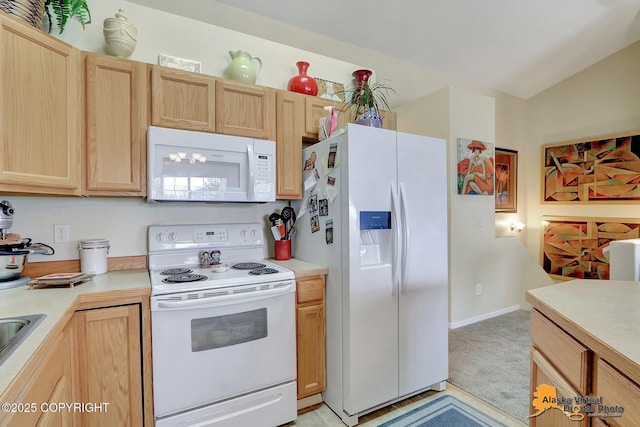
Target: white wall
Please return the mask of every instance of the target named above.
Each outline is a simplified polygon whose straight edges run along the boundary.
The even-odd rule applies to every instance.
[[[56,27],[51,34],[85,51],[104,53],[103,19],[114,17],[119,8],[124,9],[130,23],[136,26],[138,33],[137,46],[129,59],[156,64],[160,53],[181,57],[201,62],[203,74],[225,77],[225,71],[231,60],[228,51],[245,50],[262,60],[263,66],[257,77],[256,84],[282,89],[286,89],[288,80],[298,73],[296,62],[302,60],[310,63],[309,74],[348,85],[352,82],[351,72],[365,66],[339,60],[232,30],[150,8],[126,1],[93,0],[88,2],[93,22],[84,28],[75,20],[69,21],[62,35],[58,35]]]
[[[527,148],[525,154],[528,164],[526,172],[530,185],[525,195],[527,202],[527,250],[539,259],[541,251],[542,216],[547,215],[589,217],[640,218],[640,204],[636,202],[599,204],[593,203],[586,205],[541,203],[542,145],[627,132],[640,133],[640,42],[637,42],[527,101]]]
[[[515,108],[502,108],[510,113],[501,121],[496,118],[497,105],[496,98],[458,88],[446,88],[398,108],[398,125],[405,131],[445,138],[448,142],[449,220],[449,278],[450,286],[449,317],[451,328],[457,327],[520,308],[528,308],[524,298],[524,290],[552,282],[526,250],[515,234],[502,230],[507,227],[509,219],[525,219],[524,208],[521,202],[517,214],[500,214],[503,218],[496,220],[494,196],[457,195],[457,138],[471,138],[493,143],[500,147],[516,149],[524,139],[520,138],[523,126],[522,104],[509,97],[498,97],[499,102],[515,104]],[[497,138],[497,123],[507,122],[501,129],[503,139],[513,144],[503,144]],[[476,295],[476,286],[479,282],[482,286],[482,295]],[[476,225],[478,219],[484,223],[483,228]],[[519,138],[508,138],[512,133]]]

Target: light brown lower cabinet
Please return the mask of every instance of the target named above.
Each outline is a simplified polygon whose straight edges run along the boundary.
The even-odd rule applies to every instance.
[[[592,399],[592,405],[582,412],[585,416],[581,421],[572,420],[559,410],[550,408],[538,416],[530,418],[530,427],[590,427],[635,427],[640,425],[640,385],[622,372],[625,368],[629,369],[628,362],[612,356],[604,356],[575,338],[566,330],[573,330],[571,323],[563,329],[536,309],[531,310],[531,335],[533,343],[531,350],[531,397],[538,386],[544,384],[555,387],[558,396],[573,399],[577,396],[586,396]],[[617,359],[617,365],[611,361]],[[532,406],[532,414],[536,410]]]
[[[48,426],[55,427],[101,427],[124,426],[137,427],[153,424],[150,372],[145,375],[145,370],[150,371],[150,339],[144,332],[148,327],[147,302],[76,311],[60,332],[47,338],[0,398],[0,403],[9,404],[10,411],[0,411],[0,427],[13,427]]]
[[[0,412],[0,425],[7,427],[25,427],[29,426],[48,427],[73,427],[73,412],[64,409],[60,410],[59,404],[63,402],[73,403],[72,363],[73,364],[72,350],[73,332],[70,324],[60,334],[38,362],[33,364],[34,368],[27,372],[27,378],[18,378],[25,383],[18,383],[21,388],[11,399],[1,401],[5,405],[10,405]]]
[[[557,397],[564,397],[570,399],[581,395],[547,359],[536,349],[532,346],[531,351],[531,395],[533,398],[537,385],[544,384],[556,387]],[[588,427],[590,421],[587,416],[580,421],[572,420],[562,411],[557,409],[547,409],[540,415],[530,418],[530,427]],[[531,413],[537,413],[534,408]]]
[[[314,276],[296,280],[297,291],[296,308],[297,354],[297,395],[298,399],[322,392],[325,388],[325,282],[323,276]]]
[[[100,427],[121,426],[139,427],[143,425],[142,374],[141,359],[140,307],[136,304],[79,311],[74,314],[74,322],[76,341],[78,398],[79,402],[106,403],[104,411],[91,412],[87,411],[78,413],[80,425]]]

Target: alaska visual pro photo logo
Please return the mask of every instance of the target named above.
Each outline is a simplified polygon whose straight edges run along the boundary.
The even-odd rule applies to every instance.
[[[557,395],[556,387],[545,384],[536,386],[536,390],[533,394],[532,405],[537,412],[528,416],[531,418],[536,417],[550,409],[560,410],[570,419],[576,421],[582,421],[586,416],[593,417],[600,417],[604,418],[611,417],[620,417],[624,411],[623,407],[618,405],[612,406],[604,404],[602,397],[590,397],[576,396],[570,398]]]

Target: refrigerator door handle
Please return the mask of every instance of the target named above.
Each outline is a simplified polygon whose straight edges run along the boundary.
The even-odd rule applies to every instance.
[[[392,267],[392,296],[395,296],[396,292],[399,288],[400,263],[401,251],[399,250],[400,242],[400,236],[402,225],[400,216],[398,214],[399,211],[398,206],[398,197],[396,193],[395,185],[392,182],[391,186],[392,208],[392,213],[395,224],[395,229],[392,234],[393,242],[393,258],[394,256]]]
[[[409,253],[410,231],[407,219],[407,213],[408,211],[404,183],[400,183],[400,212],[401,220],[403,225],[402,230],[402,243],[401,260],[402,262],[401,267],[400,288],[400,293],[404,293],[406,290],[407,276],[409,268]]]

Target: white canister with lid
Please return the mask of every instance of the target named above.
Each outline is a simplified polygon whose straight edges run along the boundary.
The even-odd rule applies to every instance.
[[[104,239],[89,239],[80,241],[79,247],[81,270],[82,273],[99,275],[107,272],[107,257],[110,246],[108,240]]]

